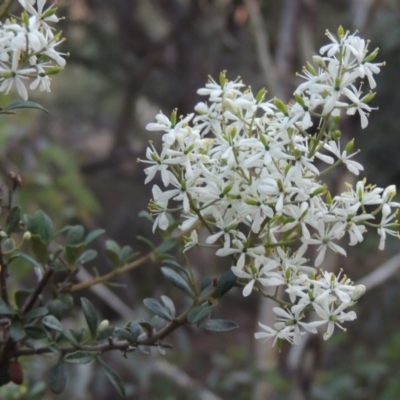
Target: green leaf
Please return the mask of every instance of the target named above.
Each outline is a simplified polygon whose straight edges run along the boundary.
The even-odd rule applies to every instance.
[[[138,217],[142,218],[146,218],[149,222],[153,223],[154,221],[154,220],[152,216],[148,211],[144,210],[143,210],[138,213]]]
[[[16,248],[16,246],[15,241],[11,238],[6,238],[1,241],[1,250],[3,253],[10,252]]]
[[[188,321],[190,324],[194,324],[198,322],[202,319],[210,314],[215,308],[215,306],[211,306],[206,304],[196,307],[189,312],[188,317]]]
[[[153,327],[150,323],[146,322],[142,321],[144,322],[139,322],[139,324],[143,329],[149,338],[150,337],[151,337],[153,333]]]
[[[21,208],[18,206],[14,206],[10,211],[7,216],[5,227],[5,232],[9,235],[15,231],[15,230],[18,226],[21,219]]]
[[[40,270],[42,269],[42,265],[39,263],[32,257],[25,253],[20,253],[19,256],[23,258],[33,265],[35,267],[39,269]]]
[[[189,285],[182,277],[182,276],[170,268],[166,267],[162,267],[161,270],[164,276],[169,282],[183,291],[191,297],[194,298],[195,296],[192,290]]]
[[[43,265],[47,263],[48,256],[47,247],[46,243],[44,242],[40,236],[35,234],[36,235],[32,235],[30,242],[31,246],[31,248],[37,260]]]
[[[230,270],[227,271],[223,273],[218,281],[216,289],[217,294],[220,298],[226,293],[234,286],[235,286],[237,279],[236,275]]]
[[[5,107],[2,111],[10,111],[18,109],[37,109],[42,111],[48,114],[48,111],[38,103],[30,101],[18,101],[12,103]]]
[[[175,318],[176,312],[175,306],[173,302],[168,296],[162,294],[161,299],[165,307],[168,311],[171,316]]]
[[[14,298],[16,304],[18,309],[21,309],[25,303],[27,299],[33,292],[33,290],[20,290],[15,293]]]
[[[77,343],[75,339],[69,331],[65,328],[64,327],[58,319],[52,315],[48,315],[44,317],[42,321],[43,325],[44,325],[50,329],[61,333],[67,340],[74,344]]]
[[[130,344],[135,345],[135,339],[134,341],[131,332],[126,329],[122,329],[118,328],[114,330],[113,335],[116,338],[120,340],[125,340],[129,342]]]
[[[82,255],[86,247],[86,244],[82,243],[74,245],[67,245],[65,249],[66,251],[66,255],[67,263],[71,266],[76,264],[78,258]]]
[[[155,249],[155,246],[153,242],[145,237],[138,235],[136,238],[141,241],[145,243],[153,250]]]
[[[61,394],[64,390],[66,386],[67,380],[65,372],[65,367],[62,359],[60,359],[59,362],[50,369],[48,379],[48,384],[49,388],[53,393],[57,394]]]
[[[181,271],[187,279],[188,280],[190,280],[190,276],[186,269],[182,266],[174,259],[164,260],[164,264],[168,264],[173,266],[179,269],[180,273]]]
[[[67,362],[75,364],[86,364],[90,362],[97,357],[100,353],[96,352],[78,351],[76,351],[65,356],[64,360]]]
[[[120,257],[121,249],[119,245],[113,240],[107,240],[105,244],[106,249],[106,253],[108,257],[111,261],[114,267],[118,267],[120,264]]]
[[[17,312],[9,306],[1,299],[0,300],[0,316],[1,314],[6,315],[12,315],[17,314]]]
[[[46,330],[41,326],[27,326],[24,328],[26,333],[29,338],[38,340],[46,338],[47,336]]]
[[[210,319],[205,323],[204,328],[207,330],[217,332],[223,332],[232,330],[238,328],[238,325],[234,322],[229,320],[215,319]]]
[[[10,327],[10,335],[11,339],[15,342],[17,342],[21,340],[25,337],[26,337],[26,333],[24,330],[22,325],[20,321],[13,321]]]
[[[81,243],[83,239],[84,231],[84,229],[82,225],[76,225],[71,227],[70,228],[66,236],[66,241],[67,245],[76,245]]]
[[[58,319],[61,319],[65,310],[60,300],[59,299],[55,299],[51,301],[46,305],[49,311],[49,314],[52,315]]]
[[[24,314],[23,317],[26,320],[30,320],[40,318],[48,314],[49,312],[49,310],[45,307],[37,307]]]
[[[73,297],[71,294],[67,293],[60,293],[58,296],[58,300],[60,301],[62,309],[62,311],[68,311],[72,308],[74,304]]]
[[[38,235],[43,241],[47,245],[52,238],[53,234],[53,225],[51,220],[48,215],[41,210],[38,210],[33,216],[27,215],[24,216],[25,221],[27,226],[27,230],[33,235]]]
[[[204,292],[202,291],[207,288],[212,282],[212,279],[210,277],[206,277],[206,279],[205,277],[201,283],[200,288],[200,292]]]
[[[85,264],[91,261],[97,257],[98,253],[97,251],[92,249],[88,249],[81,254],[76,261],[76,264]]]
[[[136,342],[141,332],[141,330],[140,325],[136,322],[132,322],[129,326],[129,328],[132,338],[133,341]]]
[[[168,312],[156,299],[151,298],[147,298],[142,301],[146,308],[147,308],[156,315],[163,319],[168,321],[172,321],[172,318]]]
[[[165,241],[158,247],[158,253],[161,254],[165,253],[170,250],[174,248],[177,244],[178,243],[177,239],[169,239]]]
[[[121,250],[120,255],[119,253],[120,258],[120,262],[121,264],[125,264],[129,262],[135,255],[131,247],[132,246],[125,245]]]
[[[18,290],[15,292],[14,299],[16,305],[20,310],[25,303],[28,298],[34,291],[33,289],[29,290]]]
[[[99,236],[103,234],[106,231],[103,229],[96,229],[88,234],[84,242],[87,245],[91,243],[93,241]]]
[[[82,297],[81,300],[82,309],[87,323],[93,339],[96,339],[99,322],[98,314],[97,311],[91,302],[87,299]]]
[[[99,357],[98,356],[97,361],[103,371],[109,380],[113,385],[122,399],[126,397],[124,384],[120,376],[112,369]]]

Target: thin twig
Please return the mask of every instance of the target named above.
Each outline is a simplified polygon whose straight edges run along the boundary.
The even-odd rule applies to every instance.
[[[370,273],[362,278],[355,283],[362,284],[366,286],[367,290],[374,288],[383,284],[387,281],[393,276],[400,271],[400,252]]]
[[[22,308],[22,313],[25,313],[31,310],[31,309],[34,305],[38,297],[45,287],[48,281],[53,274],[54,272],[54,268],[49,268],[45,273],[40,281],[37,286],[34,292],[25,303]]]
[[[115,276],[123,274],[128,272],[138,267],[146,262],[150,260],[158,254],[159,249],[162,245],[162,244],[156,248],[145,255],[134,261],[120,268],[114,270],[109,273],[95,278],[89,281],[78,283],[67,289],[72,292],[85,289],[97,284],[107,282],[114,278]],[[178,233],[171,238],[177,239],[181,238],[189,233],[194,229],[195,229],[199,222],[197,222],[189,228]]]

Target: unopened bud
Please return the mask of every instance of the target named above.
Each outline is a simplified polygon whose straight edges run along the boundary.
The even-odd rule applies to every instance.
[[[342,134],[340,130],[337,129],[333,131],[332,134],[332,138],[333,140],[337,140],[341,138]]]
[[[315,65],[323,69],[327,68],[326,67],[324,60],[322,59],[323,58],[317,55],[314,55],[313,57],[313,61]]]
[[[337,32],[337,34],[338,38],[342,39],[345,33],[345,32],[342,26],[339,26]]]
[[[351,295],[352,300],[356,301],[365,294],[366,288],[364,285],[358,285],[356,286],[355,286],[353,291]]]
[[[263,100],[265,95],[267,92],[267,90],[263,88],[264,89],[259,90],[259,91],[256,96],[256,102],[259,103]]]
[[[177,109],[175,108],[171,113],[170,119],[171,123],[171,125],[173,128],[176,124],[177,118]]]
[[[226,71],[221,71],[220,75],[219,76],[219,82],[221,87],[223,88],[227,82],[228,81],[226,77]]]
[[[376,92],[370,92],[360,100],[362,101],[362,102],[366,104],[372,101],[374,98],[376,94]]]
[[[288,111],[287,107],[282,101],[277,98],[275,98],[274,101],[273,100],[275,106],[286,116],[288,115]]]
[[[234,102],[230,99],[228,98],[224,98],[223,102],[223,106],[228,110],[232,112],[233,114],[237,114],[238,110],[238,108]]]
[[[352,150],[354,146],[354,139],[350,140],[352,141],[349,141],[345,147],[345,150],[348,155]]]
[[[311,63],[307,62],[307,64],[306,69],[314,76],[318,75],[317,74],[315,69]]]
[[[377,57],[379,50],[379,48],[377,48],[365,58],[364,59],[363,63],[371,62],[372,61]]]
[[[100,331],[104,330],[110,326],[108,325],[110,325],[108,320],[106,318],[104,321],[103,319],[99,325],[98,330]]]
[[[23,241],[29,241],[31,238],[32,237],[31,232],[27,231],[23,234]]]

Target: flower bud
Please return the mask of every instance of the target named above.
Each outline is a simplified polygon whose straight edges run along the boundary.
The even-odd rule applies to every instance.
[[[376,92],[370,92],[360,100],[362,101],[362,102],[366,104],[372,101],[374,98],[376,94]]]
[[[103,319],[99,325],[98,330],[100,331],[104,330],[109,327],[109,322],[106,318],[104,321]]]
[[[275,106],[286,116],[288,115],[288,111],[287,107],[282,101],[277,98],[275,98],[274,101],[273,100]]]
[[[340,130],[337,129],[333,131],[331,135],[332,135],[332,139],[335,140],[337,140],[341,138],[342,134]]]
[[[342,39],[344,37],[345,33],[345,32],[342,26],[341,25],[338,27],[337,34],[338,38]]]
[[[64,68],[57,66],[53,66],[55,67],[50,68],[45,71],[44,75],[48,76],[50,75],[54,75],[59,73],[64,70],[62,69]]]
[[[228,81],[226,77],[226,71],[221,71],[220,75],[219,76],[219,82],[221,87],[223,88],[226,84]]]
[[[311,63],[307,62],[307,64],[306,68],[311,75],[316,76],[317,74],[315,69]]]
[[[32,236],[30,231],[26,231],[23,235],[23,241],[28,241],[31,239],[31,235]]]
[[[173,128],[176,124],[177,116],[177,109],[175,108],[171,113],[170,119],[171,123],[171,125]]]
[[[355,286],[353,291],[351,295],[352,300],[356,301],[365,294],[366,288],[364,285],[358,285],[356,286]]]
[[[363,63],[371,62],[372,61],[377,57],[379,50],[379,48],[377,48],[365,58],[364,59]]]
[[[265,95],[267,92],[267,90],[263,88],[264,89],[259,90],[259,91],[256,96],[256,102],[259,103],[263,100]]]
[[[233,114],[237,114],[238,110],[238,108],[234,102],[230,99],[228,98],[224,98],[223,102],[223,106],[228,110],[232,112]]]
[[[348,155],[352,150],[354,146],[354,139],[350,140],[352,141],[349,141],[345,147],[345,150]]]
[[[300,104],[301,105],[303,109],[307,109],[307,105],[306,107],[304,100],[302,96],[298,94],[294,94],[296,102]]]
[[[322,59],[323,58],[317,55],[314,55],[313,57],[313,61],[315,65],[323,69],[327,68],[326,67],[324,60]]]

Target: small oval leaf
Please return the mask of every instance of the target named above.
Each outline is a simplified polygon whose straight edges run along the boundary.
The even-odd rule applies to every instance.
[[[125,392],[125,388],[122,380],[120,376],[112,369],[99,357],[98,356],[97,361],[103,371],[109,380],[113,385],[121,397],[124,398],[126,397]]]
[[[215,308],[215,306],[211,306],[206,304],[196,307],[189,312],[188,317],[188,321],[191,325],[196,323],[211,313]]]
[[[48,380],[48,384],[51,391],[56,394],[59,394],[63,392],[66,386],[67,381],[64,364],[62,360],[59,361],[59,362],[50,369]]]
[[[217,294],[220,298],[234,286],[235,286],[237,280],[237,276],[230,270],[227,271],[223,273],[218,281],[216,289]]]
[[[21,208],[18,206],[14,206],[10,211],[7,216],[5,227],[5,232],[9,235],[14,232],[14,231],[17,227],[18,226],[21,219]]]
[[[223,332],[232,330],[238,328],[238,325],[234,322],[229,320],[215,319],[210,319],[205,323],[204,328],[207,330],[217,332]]]
[[[162,318],[168,321],[172,321],[172,317],[171,317],[166,309],[156,300],[152,298],[147,298],[143,300],[143,304],[153,313],[161,318]]]
[[[86,364],[90,362],[98,356],[100,354],[97,352],[77,351],[76,351],[65,356],[64,360],[67,362],[75,364]]]
[[[162,267],[161,270],[165,278],[173,285],[177,287],[183,291],[191,297],[194,298],[195,296],[192,290],[189,285],[183,278],[183,277],[176,272],[170,268],[166,267]]]
[[[82,309],[92,337],[94,339],[96,339],[99,322],[97,311],[91,302],[87,299],[82,297],[81,300]]]

